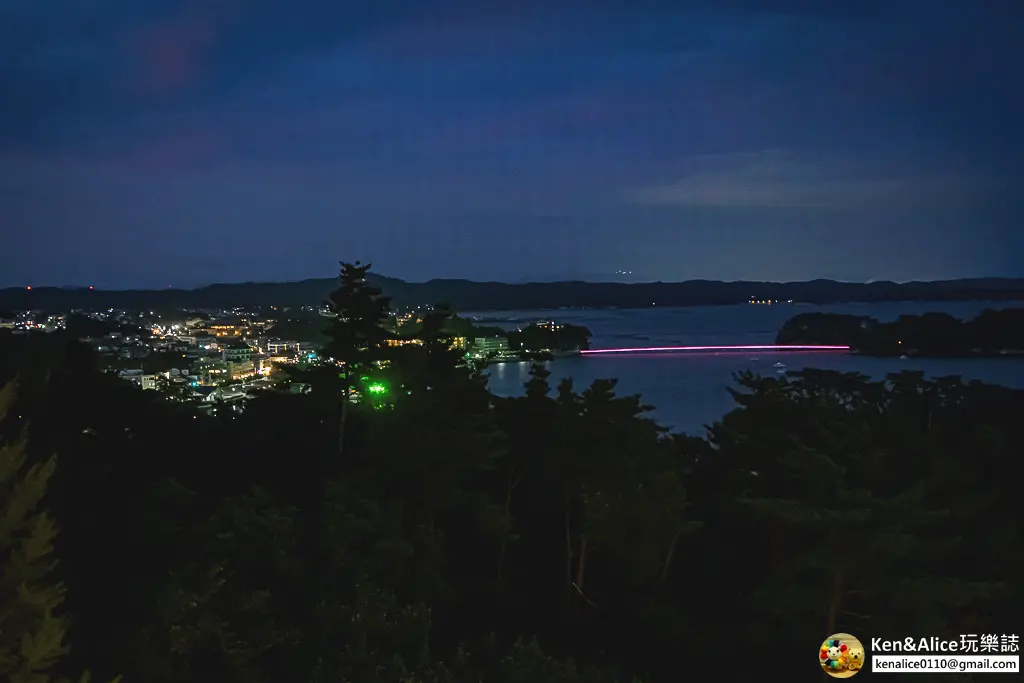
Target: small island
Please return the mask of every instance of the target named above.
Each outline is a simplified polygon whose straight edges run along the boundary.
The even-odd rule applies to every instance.
[[[931,312],[920,315],[905,315],[892,322],[884,323],[869,317],[844,314],[808,313],[798,315],[786,321],[776,338],[776,343],[781,345],[798,344],[849,345],[852,353],[881,357],[921,357],[938,358],[1003,357],[1024,355],[1024,307],[998,310],[986,310],[973,319],[962,321],[946,313]]]

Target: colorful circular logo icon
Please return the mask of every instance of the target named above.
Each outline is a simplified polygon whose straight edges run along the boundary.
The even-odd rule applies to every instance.
[[[830,635],[822,644],[819,650],[819,663],[822,669],[833,678],[848,678],[856,675],[864,665],[866,660],[865,652],[861,641],[847,632]]]

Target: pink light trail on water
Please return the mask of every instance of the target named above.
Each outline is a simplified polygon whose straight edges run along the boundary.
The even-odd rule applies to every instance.
[[[850,351],[850,346],[825,345],[723,345],[721,346],[684,346],[662,347],[626,348],[582,350],[580,354],[638,353],[643,352],[707,351]]]

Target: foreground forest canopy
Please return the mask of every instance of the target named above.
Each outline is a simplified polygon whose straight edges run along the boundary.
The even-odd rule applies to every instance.
[[[851,315],[820,313],[809,313],[797,315],[786,322],[776,337],[777,344],[826,344],[849,345],[853,352],[875,356],[969,357],[1024,354],[1024,307],[998,310],[986,310],[973,319],[962,321],[945,313],[932,312],[921,315],[903,315],[893,322],[883,323],[869,317]]]
[[[903,283],[888,282],[854,283],[819,280],[804,282],[721,282],[700,280],[644,283],[554,282],[515,284],[461,280],[434,280],[418,283],[369,273],[367,277],[400,307],[412,307],[444,301],[459,311],[556,309],[561,308],[647,308],[654,304],[660,307],[745,304],[754,299],[820,304],[848,302],[926,301],[974,300],[979,301],[1024,301],[1024,279],[995,278]],[[334,279],[312,279],[297,282],[217,284],[195,289],[127,290],[92,290],[88,288],[24,287],[0,289],[0,309],[65,312],[71,309],[102,310],[109,308],[135,310],[193,309],[268,306],[318,305],[334,288]]]
[[[388,302],[364,277],[365,267],[345,266],[330,305],[336,313],[323,354],[339,362],[309,373],[312,394],[260,396],[239,416],[199,417],[98,371],[91,351],[61,334],[0,337],[0,382],[4,382],[0,492],[6,512],[0,519],[0,679],[40,682],[91,672],[95,681],[321,683],[590,683],[675,681],[736,668],[736,678],[779,670],[791,680],[821,680],[816,651],[825,636],[839,631],[868,636],[1015,634],[1021,612],[1018,459],[1024,448],[1024,393],[1004,388],[903,372],[881,383],[856,374],[808,371],[786,378],[739,375],[733,392],[737,407],[701,435],[670,434],[655,423],[638,397],[617,395],[613,379],[578,388],[536,365],[522,398],[496,398],[443,338],[445,311],[435,311],[419,330],[424,345],[386,346]],[[346,402],[368,382],[388,387],[387,398]]]

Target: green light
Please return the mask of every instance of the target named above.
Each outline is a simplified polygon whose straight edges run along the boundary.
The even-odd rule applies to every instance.
[[[375,383],[368,386],[367,388],[370,393],[377,394],[381,394],[386,392],[386,389],[384,385],[380,383]]]

